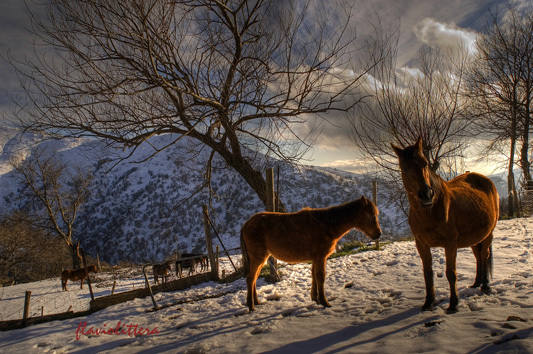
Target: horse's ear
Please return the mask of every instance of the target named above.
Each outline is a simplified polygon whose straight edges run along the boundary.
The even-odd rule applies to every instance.
[[[415,144],[420,151],[423,151],[423,140],[421,136],[420,136],[417,141],[416,144]]]
[[[360,198],[363,203],[368,204],[368,199],[363,195],[362,194],[361,198]]]
[[[392,143],[390,144],[393,150],[396,154],[399,157],[403,151],[403,149],[397,146]]]

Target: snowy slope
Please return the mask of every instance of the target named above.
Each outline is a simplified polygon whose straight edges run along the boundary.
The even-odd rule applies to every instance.
[[[458,252],[458,285],[460,296],[459,313],[451,315],[444,314],[449,296],[448,283],[443,275],[445,267],[444,254],[441,249],[434,249],[435,285],[439,307],[433,312],[419,312],[424,298],[424,287],[420,260],[412,241],[387,244],[381,251],[370,251],[329,260],[327,267],[326,293],[334,307],[324,309],[310,301],[310,264],[288,265],[282,269],[283,278],[277,285],[258,281],[259,297],[264,303],[249,315],[245,307],[245,283],[243,278],[228,284],[206,283],[186,291],[157,294],[159,305],[173,305],[151,313],[151,299],[144,298],[113,306],[83,318],[51,322],[13,331],[0,333],[0,353],[264,353],[404,353],[427,352],[452,353],[533,353],[533,271],[532,242],[533,218],[503,221],[498,223],[494,239],[494,276],[492,282],[493,294],[483,296],[478,289],[470,289],[475,273],[475,260],[469,248]],[[43,282],[19,285],[1,289],[0,311],[3,315],[21,307],[25,290],[46,291],[45,297],[58,298],[61,292],[58,278]],[[88,291],[72,287],[68,295],[81,300],[79,307],[88,302]],[[106,330],[117,326],[125,332],[114,335],[89,333],[90,329]],[[132,334],[135,325],[149,329],[153,334],[135,336],[124,334],[129,329]],[[109,294],[109,285],[97,291]],[[219,295],[215,298],[201,300],[201,297]],[[124,281],[130,286],[137,280]]]
[[[193,158],[185,153],[189,147],[187,140],[172,146],[151,158],[147,159],[154,151],[153,146],[162,147],[170,143],[173,137],[169,135],[155,137],[135,150],[117,150],[109,148],[102,142],[94,140],[70,139],[40,142],[37,136],[20,134],[0,128],[0,185],[0,212],[5,212],[21,206],[19,186],[14,181],[9,161],[12,156],[28,157],[40,150],[58,151],[58,157],[72,167],[80,167],[87,171],[92,171],[95,176],[89,199],[79,214],[75,227],[75,236],[88,254],[114,264],[122,260],[138,262],[151,262],[160,261],[176,252],[205,252],[205,236],[202,218],[202,204],[210,204],[207,190],[194,194],[204,182],[205,164],[208,152],[204,151]],[[322,169],[309,166],[294,167],[277,161],[270,161],[268,166],[257,167],[260,171],[267,167],[280,167],[280,192],[282,200],[289,211],[296,211],[305,206],[317,208],[329,206],[356,199],[363,195],[371,197],[372,177],[328,169]],[[240,176],[217,158],[214,162],[212,181],[213,198],[210,213],[226,248],[239,247],[239,229],[250,216],[265,209],[256,195]],[[408,232],[405,215],[389,200],[386,185],[380,185],[378,197],[382,228],[389,236],[404,235]],[[128,160],[111,167],[118,157],[128,157]]]

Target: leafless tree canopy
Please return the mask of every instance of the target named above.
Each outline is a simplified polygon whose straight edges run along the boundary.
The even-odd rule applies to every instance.
[[[74,228],[77,215],[88,196],[92,175],[79,169],[74,172],[53,153],[45,150],[41,150],[36,152],[34,157],[23,160],[12,161],[13,166],[24,188],[20,196],[28,201],[25,211],[29,217],[24,221],[31,221],[32,226],[41,230],[45,230],[46,234],[58,237],[64,241],[70,248],[74,268],[79,267],[81,259],[78,252],[79,242],[79,235],[75,235]]]
[[[530,188],[533,188],[533,183],[530,170],[530,142],[531,118],[533,106],[533,11],[520,11],[509,7],[506,11],[500,11],[492,12],[490,20],[486,28],[480,36],[476,44],[477,53],[475,63],[468,76],[467,87],[472,110],[480,116],[477,122],[480,130],[492,140],[487,150],[503,153],[509,156],[508,163],[508,187],[510,195],[515,199],[515,203],[509,203],[509,215],[514,215],[517,202],[513,169],[516,164],[521,167],[524,178]]]
[[[91,136],[106,139],[133,148],[157,134],[175,133],[174,143],[187,136],[219,154],[227,164],[241,174],[264,202],[264,179],[246,156],[245,147],[292,162],[299,160],[310,146],[316,129],[306,129],[311,135],[295,133],[295,123],[308,123],[308,119],[334,111],[348,111],[359,101],[353,97],[361,76],[371,64],[361,68],[359,75],[346,70],[349,64],[346,54],[353,54],[355,31],[350,25],[351,9],[347,6],[331,9],[320,1],[313,2],[244,0],[238,1],[208,0],[135,0],[127,1],[105,0],[52,0],[45,19],[33,17],[34,31],[54,51],[38,56],[38,61],[21,61],[11,60],[27,93],[27,99],[20,101],[20,120],[27,129],[42,130],[62,136]],[[317,13],[317,18],[309,18],[309,13]]]
[[[418,67],[414,67],[409,71],[405,69],[398,69],[396,63],[397,41],[382,41],[375,44],[387,48],[390,55],[370,72],[367,84],[373,98],[367,105],[361,106],[356,115],[351,117],[353,129],[353,140],[368,156],[373,158],[380,167],[387,169],[397,169],[397,160],[390,147],[390,142],[404,146],[411,145],[422,136],[431,166],[435,172],[444,162],[460,158],[464,147],[464,131],[469,123],[466,117],[466,105],[460,96],[468,59],[465,49],[459,48],[458,53],[427,47],[421,50],[418,62]]]

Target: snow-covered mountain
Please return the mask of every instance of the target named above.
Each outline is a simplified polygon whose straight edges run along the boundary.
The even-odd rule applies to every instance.
[[[100,141],[76,139],[41,142],[40,137],[4,129],[0,132],[0,184],[1,212],[7,212],[19,206],[20,186],[15,182],[9,161],[14,156],[27,157],[44,148],[58,152],[59,157],[73,167],[80,166],[93,172],[95,177],[90,197],[78,217],[75,232],[86,252],[101,259],[115,263],[121,260],[140,262],[160,261],[177,251],[184,252],[205,252],[205,236],[202,218],[202,205],[209,204],[208,190],[196,191],[204,182],[204,164],[207,154],[201,153],[193,157],[186,157],[187,143],[172,146],[144,162],[139,162],[154,153],[153,146],[165,146],[171,136],[160,136],[134,150],[113,150]],[[269,167],[279,167],[279,193],[288,211],[296,211],[304,207],[324,207],[355,199],[363,195],[371,197],[372,177],[337,170],[307,166],[295,167],[275,160]],[[214,164],[212,179],[212,207],[209,214],[226,249],[238,247],[240,226],[253,214],[265,210],[256,195],[240,176],[218,159]],[[378,199],[380,219],[385,239],[408,233],[405,217],[389,200],[386,186],[380,184]],[[117,157],[125,157],[131,155],[129,159],[112,167]],[[354,233],[352,237],[363,237]],[[214,244],[219,244],[215,236]]]

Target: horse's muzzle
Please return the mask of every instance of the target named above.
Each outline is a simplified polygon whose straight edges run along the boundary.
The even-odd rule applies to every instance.
[[[419,202],[421,207],[426,208],[431,207],[433,204],[434,195],[435,195],[433,188],[429,187],[425,190],[421,190],[418,194]]]

